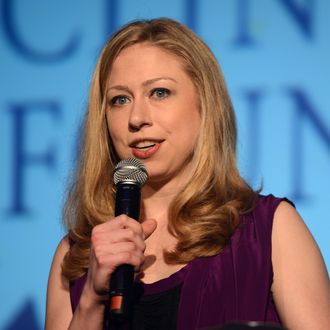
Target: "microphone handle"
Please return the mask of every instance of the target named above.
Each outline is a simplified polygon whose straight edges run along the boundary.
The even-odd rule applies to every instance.
[[[129,317],[131,310],[133,294],[134,272],[134,268],[132,265],[124,264],[117,267],[113,274],[111,275],[110,284],[110,317],[117,321],[123,321]],[[138,221],[140,213],[140,187],[138,184],[130,183],[118,183],[117,187],[115,209],[115,216],[125,214]]]

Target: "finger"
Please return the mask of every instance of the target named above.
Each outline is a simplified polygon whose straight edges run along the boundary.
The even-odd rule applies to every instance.
[[[102,238],[98,238],[92,237],[92,244],[95,248],[97,247],[104,248],[111,252],[111,250],[114,244],[122,242],[131,242],[135,244],[135,248],[138,249],[143,250],[145,249],[145,245],[143,237],[142,226],[141,229],[141,234],[138,234],[135,232],[130,228],[121,229],[112,231],[113,232],[105,233]]]
[[[142,252],[140,251],[133,251],[129,252],[125,251],[127,252],[123,252],[115,254],[111,254],[99,256],[96,258],[97,264],[98,272],[106,272],[109,274],[113,273],[114,270],[119,266],[125,264],[129,264],[137,268],[142,264],[145,258]]]
[[[136,232],[138,233],[142,233],[142,230],[139,221],[130,217],[124,214],[123,214],[114,218],[110,221],[106,222],[113,225],[114,226],[118,226],[121,228],[130,228]]]
[[[94,250],[96,255],[98,256],[118,254],[118,253],[127,252],[131,253],[136,252],[143,253],[145,249],[145,244],[144,242],[141,238],[137,243],[133,242],[121,242],[115,243],[110,246],[107,244],[98,245]]]
[[[127,240],[133,240],[137,236],[143,236],[143,232],[141,224],[134,220],[126,216],[122,216],[112,219],[105,223],[95,226],[92,231],[91,240],[93,244],[104,242],[110,243],[115,242],[124,238]],[[122,230],[128,230],[126,231],[120,231]]]
[[[130,228],[135,231],[135,232],[140,234],[142,233],[142,229],[139,222],[136,220],[131,218],[124,214],[120,215],[94,227],[93,230],[97,233],[103,233],[122,228]]]
[[[157,226],[157,224],[156,220],[152,219],[147,219],[143,221],[141,225],[142,225],[142,229],[144,234],[144,239],[147,239],[155,230]]]

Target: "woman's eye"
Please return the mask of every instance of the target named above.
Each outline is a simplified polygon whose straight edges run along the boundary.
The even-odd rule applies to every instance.
[[[123,105],[127,103],[129,101],[127,97],[122,95],[118,95],[120,96],[116,96],[111,99],[111,105]]]
[[[170,91],[168,89],[164,88],[157,88],[153,90],[152,91],[152,96],[153,96],[160,99],[168,97],[170,95]]]

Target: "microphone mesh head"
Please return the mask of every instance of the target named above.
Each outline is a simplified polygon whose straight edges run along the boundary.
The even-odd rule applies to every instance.
[[[144,185],[148,178],[148,174],[146,169],[143,163],[139,160],[135,158],[130,158],[123,160],[118,163],[115,168],[113,180],[114,179],[115,186],[120,183],[126,183],[137,184],[140,186]]]

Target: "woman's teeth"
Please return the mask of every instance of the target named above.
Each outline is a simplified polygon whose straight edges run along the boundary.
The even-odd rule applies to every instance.
[[[135,147],[135,148],[140,149],[144,149],[148,148],[153,147],[156,143],[152,141],[141,141],[143,142],[139,142]]]

